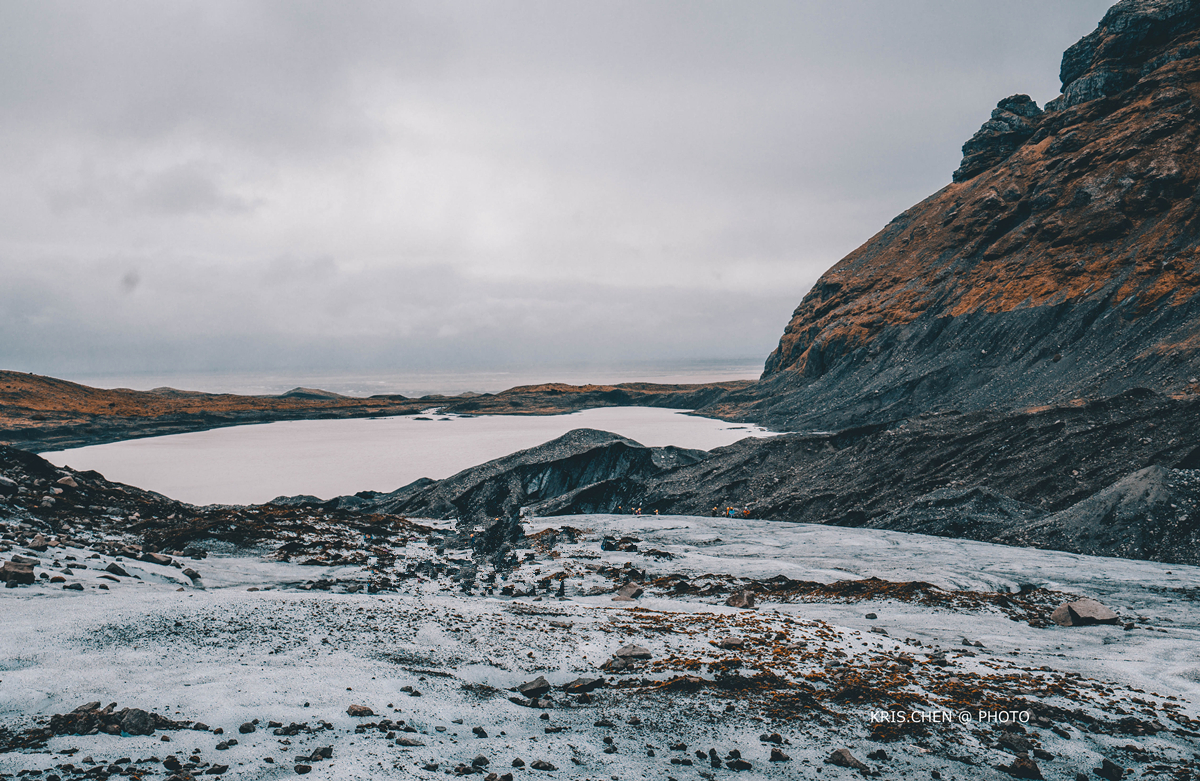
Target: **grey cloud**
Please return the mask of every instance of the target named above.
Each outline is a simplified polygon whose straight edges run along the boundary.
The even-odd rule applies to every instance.
[[[16,1],[0,4],[0,164],[8,185],[0,194],[0,365],[52,372],[142,368],[449,366],[589,360],[765,357],[803,294],[818,275],[904,209],[950,181],[961,147],[1000,98],[1018,91],[1053,98],[1060,52],[1095,26],[1107,2],[877,0],[788,2],[506,0],[486,3],[225,1],[76,3]]]

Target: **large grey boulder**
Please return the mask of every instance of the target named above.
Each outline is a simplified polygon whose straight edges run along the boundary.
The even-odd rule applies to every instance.
[[[1074,602],[1064,603],[1056,608],[1051,615],[1051,620],[1061,626],[1085,626],[1099,624],[1116,624],[1119,618],[1117,613],[1095,600],[1086,598]]]

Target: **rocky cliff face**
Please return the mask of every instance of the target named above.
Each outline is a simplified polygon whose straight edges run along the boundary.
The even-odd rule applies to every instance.
[[[1197,392],[1200,364],[1200,3],[1195,0],[1124,0],[1111,8],[1096,30],[1065,52],[1062,67],[1063,94],[1041,110],[1025,94],[1004,98],[978,133],[963,145],[964,158],[950,185],[903,213],[824,275],[796,309],[758,384],[710,408],[711,412],[795,428],[833,428],[939,410],[1008,409],[1112,395],[1135,386],[1178,395]]]

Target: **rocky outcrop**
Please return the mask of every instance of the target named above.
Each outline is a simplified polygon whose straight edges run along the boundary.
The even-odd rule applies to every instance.
[[[573,507],[582,512],[609,512],[621,505],[631,488],[655,475],[705,459],[707,452],[673,447],[651,448],[615,434],[579,428],[542,445],[474,467],[415,491],[409,486],[391,494],[358,494],[370,502],[362,510],[422,517],[456,517],[465,524],[486,525],[478,531],[484,534],[492,521],[518,519],[524,510],[547,515],[549,508]]]
[[[963,160],[950,185],[903,213],[820,278],[795,311],[758,384],[717,401],[707,412],[794,430],[840,428],[936,411],[1005,410],[1110,396],[1138,386],[1174,394],[1197,393],[1200,374],[1200,158],[1195,153],[1200,135],[1200,4],[1192,0],[1126,0],[1111,8],[1097,30],[1069,49],[1062,64],[1063,94],[1041,111],[1024,94],[1005,98],[965,148]]]
[[[1200,5],[1193,0],[1122,0],[1109,9],[1096,29],[1064,52],[1060,73],[1063,94],[1046,107],[1057,111],[1090,101],[1118,95],[1149,74],[1170,63],[1200,54],[1200,49],[1192,36],[1200,26]]]
[[[1028,95],[1020,94],[1002,100],[993,111],[991,117],[972,138],[963,145],[963,161],[953,175],[954,182],[965,181],[1005,160],[1019,147],[1035,133],[1038,119],[1043,112]]]
[[[996,541],[1012,544],[1027,544],[1025,540],[1035,540],[1044,547],[1069,549],[1074,552],[1166,561],[1182,561],[1189,550],[1200,550],[1200,471],[1175,469],[1154,465],[1134,472],[1094,495],[1060,511],[1015,524],[995,535]]]

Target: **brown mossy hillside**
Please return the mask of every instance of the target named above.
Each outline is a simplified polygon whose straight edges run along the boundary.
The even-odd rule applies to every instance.
[[[863,395],[942,381],[939,406],[966,408],[1065,401],[1076,396],[1109,395],[1137,385],[1168,392],[1183,392],[1200,367],[1200,118],[1200,4],[1192,1],[1126,0],[1113,7],[1096,30],[1064,55],[1063,94],[1041,110],[1024,94],[1003,99],[979,132],[964,145],[964,161],[948,186],[903,213],[821,277],[797,309],[765,367],[762,385],[725,410],[768,421],[855,423],[869,417],[899,418],[925,409],[898,409],[885,397],[863,405]],[[787,404],[777,402],[789,393],[809,397]],[[1046,361],[1069,361],[1047,373]],[[838,406],[834,393],[851,401]],[[995,382],[992,393],[977,392]]]

